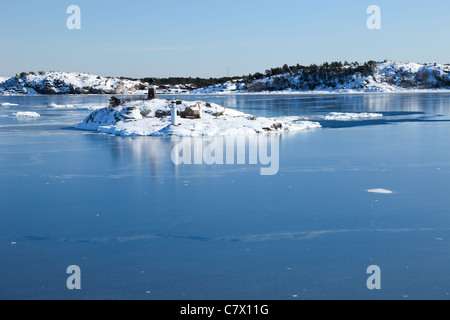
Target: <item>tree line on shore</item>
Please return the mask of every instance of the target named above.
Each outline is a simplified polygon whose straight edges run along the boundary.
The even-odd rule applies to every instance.
[[[374,69],[377,64],[375,61],[369,61],[361,64],[357,62],[350,63],[346,61],[344,63],[338,62],[325,63],[321,65],[311,64],[313,65],[305,66],[298,64],[293,66],[289,66],[286,64],[281,67],[277,67],[268,69],[263,73],[259,72],[252,74],[242,76],[224,77],[215,78],[183,77],[155,78],[147,77],[139,79],[122,77],[121,79],[135,80],[139,80],[143,82],[153,82],[153,84],[158,86],[165,85],[192,85],[198,88],[200,88],[222,84],[229,81],[240,80],[244,83],[250,83],[256,80],[258,80],[284,74],[297,75],[301,74],[307,77],[313,76],[321,78],[342,76],[346,77],[358,73],[365,75],[369,75]]]

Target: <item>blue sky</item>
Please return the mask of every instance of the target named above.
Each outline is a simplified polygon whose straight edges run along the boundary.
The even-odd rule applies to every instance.
[[[244,0],[212,1],[198,0],[146,1],[130,0],[126,1],[80,0],[0,1],[0,27],[2,31],[0,55],[0,76],[10,76],[23,71],[69,71],[86,72],[105,76],[156,77],[183,76],[216,77],[229,75],[240,75],[264,71],[268,68],[280,66],[286,63],[290,65],[343,61],[360,61],[389,59],[404,61],[450,63],[450,21],[448,17],[450,10],[450,0],[421,1],[347,0],[320,0],[312,1],[290,0]],[[382,11],[382,30],[368,30],[365,23],[369,16],[366,12],[368,5],[379,5]],[[74,4],[81,8],[81,30],[70,30],[66,27],[67,7]]]

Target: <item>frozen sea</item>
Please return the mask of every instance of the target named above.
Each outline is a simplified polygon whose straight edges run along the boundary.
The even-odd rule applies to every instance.
[[[0,299],[153,299],[157,300],[246,299],[277,300],[330,299],[450,299],[450,93],[402,93],[398,94],[183,96],[176,98],[214,102],[259,116],[302,116],[321,121],[323,128],[283,135],[280,139],[278,174],[262,177],[259,165],[174,165],[170,155],[174,144],[170,138],[120,137],[77,130],[75,126],[91,112],[84,107],[107,105],[108,96],[58,96],[0,97],[0,118]],[[331,112],[382,113],[383,118],[354,121],[325,121],[320,119]],[[81,268],[81,290],[68,290],[66,269],[73,264]],[[366,269],[374,264],[381,268],[381,290],[368,290]],[[10,118],[15,112],[37,112],[40,118]],[[48,108],[50,104],[72,106],[68,108]]]

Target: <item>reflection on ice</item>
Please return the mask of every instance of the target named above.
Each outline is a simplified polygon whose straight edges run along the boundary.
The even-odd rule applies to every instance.
[[[391,93],[387,94],[379,93],[374,94],[342,94],[320,95],[278,95],[260,96],[256,95],[236,96],[196,96],[196,98],[206,99],[212,102],[227,106],[234,109],[254,114],[256,116],[261,116],[270,117],[283,115],[288,116],[312,116],[325,115],[330,112],[368,112],[372,113],[411,112],[415,113],[424,111],[429,114],[441,114],[448,115],[448,93],[437,94],[427,93]]]
[[[280,136],[275,134],[267,134],[269,135],[247,136],[209,137],[197,138],[193,138],[185,137],[181,138],[173,137],[171,140],[178,143],[173,147],[171,154],[172,162],[176,165],[233,165],[237,164],[242,165],[246,164],[268,166],[261,169],[261,175],[277,175],[279,168],[279,144]]]
[[[279,233],[236,235],[223,236],[217,237],[208,237],[197,235],[152,234],[137,234],[121,235],[109,237],[98,237],[87,239],[75,239],[61,238],[61,239],[46,237],[28,236],[24,236],[18,240],[25,241],[45,241],[68,242],[93,243],[123,243],[141,241],[152,241],[160,239],[169,239],[187,240],[203,242],[261,242],[284,241],[291,241],[310,240],[325,236],[364,233],[387,233],[391,234],[414,233],[449,232],[450,228],[376,228],[372,229],[364,228],[358,229],[333,229]],[[443,238],[434,238],[438,241],[443,241]]]
[[[282,136],[275,134],[264,134],[256,136],[203,137],[173,137],[172,139],[155,137],[122,137],[108,136],[107,139],[112,139],[110,145],[115,158],[125,163],[142,164],[147,164],[151,174],[157,174],[160,165],[167,165],[170,160],[175,176],[181,166],[187,170],[204,166],[228,166],[241,165],[257,166],[260,170],[261,175],[277,175],[279,168],[280,140]]]

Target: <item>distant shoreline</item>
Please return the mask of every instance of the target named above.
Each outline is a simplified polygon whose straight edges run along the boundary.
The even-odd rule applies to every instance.
[[[218,92],[212,93],[188,93],[178,94],[176,95],[209,96],[207,95],[216,96],[239,95],[327,95],[341,95],[364,94],[400,94],[423,93],[450,93],[450,89],[412,89],[410,90],[388,91],[328,91],[288,91],[248,92],[240,92],[222,93]],[[165,93],[164,95],[175,95],[173,94],[169,94]]]
[[[363,64],[334,62],[330,64],[303,66],[285,66],[268,70],[264,74],[260,73],[241,77],[204,80],[191,78],[172,78],[159,80],[150,78],[137,79],[104,77],[85,73],[65,72],[35,72],[23,73],[0,83],[0,95],[63,95],[67,94],[82,95],[92,94],[97,95],[105,94],[124,95],[146,95],[149,85],[155,86],[158,94],[199,95],[234,95],[241,94],[264,95],[277,95],[290,94],[294,95],[325,94],[412,93],[450,92],[450,65],[407,63],[386,60],[380,63],[372,61]],[[177,84],[160,84],[165,81],[180,83]],[[187,79],[197,82],[186,84]],[[216,83],[208,86],[208,82]]]
[[[392,91],[315,91],[278,91],[256,92],[231,92],[193,93],[158,93],[158,96],[170,96],[174,95],[181,96],[223,96],[246,95],[268,96],[273,95],[364,95],[377,94],[381,95],[400,94],[409,94],[416,93],[423,94],[427,93],[431,94],[442,93],[450,93],[450,89],[404,89],[406,90]],[[76,96],[93,96],[91,97],[100,96],[146,96],[148,93],[134,93],[132,94],[10,94],[8,95],[0,94],[0,98],[5,97],[53,97]]]

